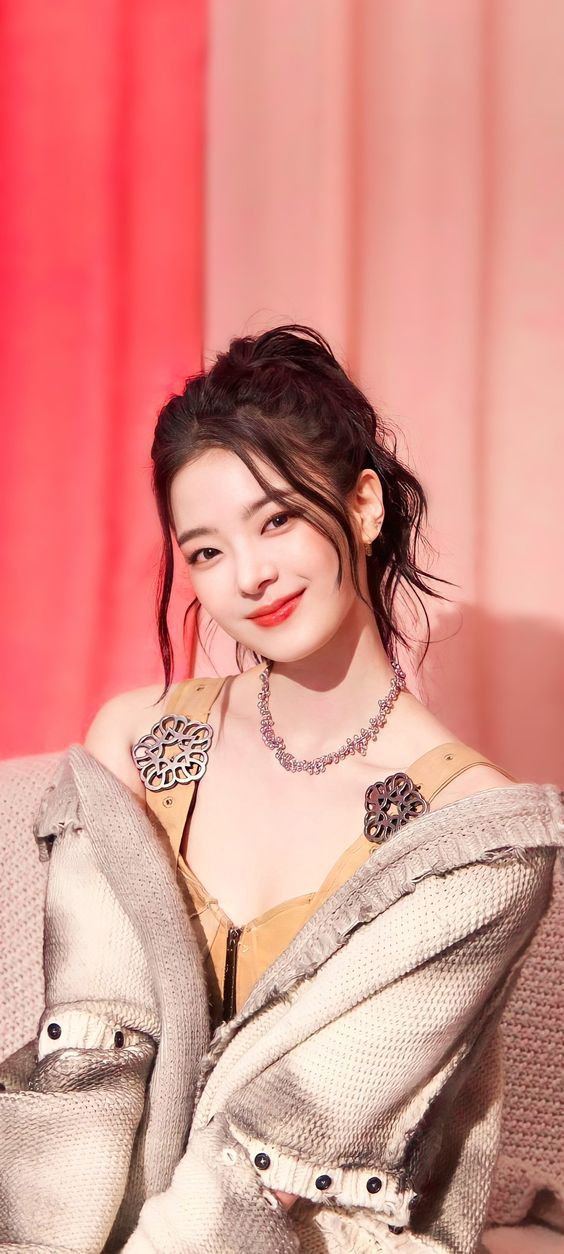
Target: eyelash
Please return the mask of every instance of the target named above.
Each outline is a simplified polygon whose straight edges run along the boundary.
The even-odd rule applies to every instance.
[[[210,546],[204,546],[196,551],[187,558],[188,565],[201,564],[206,564],[213,559],[207,559],[202,563],[198,563],[196,560],[200,554],[209,550],[210,548],[213,552],[217,552]],[[266,523],[265,526],[277,519],[280,518],[290,519],[298,516],[296,511],[287,511],[279,512],[269,518]]]

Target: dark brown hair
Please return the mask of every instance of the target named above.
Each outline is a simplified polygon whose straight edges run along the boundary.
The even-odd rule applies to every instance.
[[[449,582],[421,571],[417,559],[419,543],[432,548],[421,529],[427,515],[427,500],[420,482],[396,456],[397,439],[336,359],[326,339],[310,327],[290,323],[255,336],[235,337],[208,370],[189,377],[182,393],[171,396],[159,413],[152,446],[153,484],[163,535],[156,605],[159,642],[167,691],[173,676],[173,654],[167,619],[174,571],[173,531],[170,506],[170,490],[173,478],[183,466],[211,448],[231,450],[245,463],[266,493],[274,491],[254,459],[272,466],[291,487],[288,492],[275,491],[273,498],[302,515],[327,535],[338,553],[340,584],[347,554],[354,588],[361,597],[357,573],[358,547],[345,502],[363,468],[373,468],[381,480],[385,515],[382,528],[367,562],[367,579],[371,606],[388,656],[394,656],[396,640],[410,647],[394,612],[396,596],[400,587],[420,603],[426,623],[425,657],[430,641],[429,619],[419,592],[438,597],[427,581]],[[242,669],[241,645],[237,643],[237,665]],[[198,601],[194,597],[187,609],[184,621]]]

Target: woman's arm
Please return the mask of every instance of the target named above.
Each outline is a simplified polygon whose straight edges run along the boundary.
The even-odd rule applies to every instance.
[[[49,860],[45,906],[44,939],[45,1003],[35,1039],[0,1064],[0,1178],[2,1182],[0,1212],[0,1246],[81,1251],[103,1249],[125,1194],[137,1132],[144,1112],[145,1095],[160,1036],[159,1010],[152,979],[138,934],[122,913],[91,852],[66,760],[57,779],[44,797],[35,835],[42,855]]]
[[[45,1248],[95,1254],[105,1248],[111,1232],[112,1248],[119,1249],[134,1225],[144,1198],[168,1185],[188,1134],[199,1062],[210,1037],[201,957],[175,883],[166,842],[160,842],[147,815],[128,789],[92,755],[73,745],[64,759],[57,781],[45,794],[34,832],[43,857],[48,859],[44,949],[45,1003],[36,1038],[0,1067],[0,1122],[0,1243],[13,1248]]]
[[[187,1254],[222,1254],[228,1232],[234,1254],[256,1247],[263,1254],[278,1254],[292,1237],[298,1239],[303,1215],[272,1208],[274,1194],[298,1195],[314,1204],[307,1221],[319,1227],[318,1241],[330,1240],[338,1211],[344,1250],[369,1237],[389,1243],[396,1227],[418,1230],[438,1251],[473,1251],[485,1214],[499,1126],[499,1077],[490,1048],[514,971],[547,905],[554,854],[542,848],[524,856],[461,867],[445,875],[430,875],[376,919],[353,932],[346,944],[290,997],[281,1015],[278,1002],[231,1039],[202,1094],[185,1155],[176,1170],[170,1190],[145,1204],[126,1254],[167,1254],[180,1247]],[[441,1147],[450,1145],[456,1162],[441,1163]],[[480,1075],[480,1058],[491,1062],[487,1086]],[[472,1076],[482,1083],[479,1110]],[[467,1109],[458,1098],[472,1093]],[[280,1223],[273,1229],[269,1206]]]
[[[145,797],[144,788],[131,754],[131,747],[142,734],[162,716],[161,704],[156,703],[162,689],[160,685],[150,685],[139,689],[119,694],[110,699],[99,709],[89,727],[84,739],[84,747],[118,778],[143,802]]]
[[[330,1003],[333,982],[343,996],[342,1010],[228,1100],[226,1109],[233,1129],[247,1147],[250,1161],[266,1153],[271,1168],[258,1172],[268,1188],[298,1193],[322,1207],[325,1200],[316,1184],[320,1177],[330,1176],[328,1203],[359,1208],[357,1214],[395,1226],[411,1227],[438,1244],[450,1228],[454,1249],[467,1240],[469,1251],[484,1221],[499,1132],[501,1091],[495,1037],[497,1023],[523,956],[549,900],[554,854],[549,850],[536,850],[487,865],[481,863],[426,880],[392,907],[376,926],[361,928],[349,939],[349,978],[373,968],[373,993],[350,1006],[331,959],[315,991],[314,980],[306,992]],[[375,1176],[385,1184],[372,1195],[367,1182]],[[407,959],[402,971],[395,959],[394,948]],[[425,952],[428,959],[418,962],[415,955]]]

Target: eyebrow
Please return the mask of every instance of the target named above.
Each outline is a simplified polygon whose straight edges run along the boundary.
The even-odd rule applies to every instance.
[[[241,515],[243,520],[247,520],[254,516],[265,504],[275,502],[283,504],[283,497],[273,489],[271,492],[265,494],[244,508]],[[186,530],[179,536],[177,542],[180,547],[188,541],[202,536],[218,534],[218,528],[211,527],[199,527]]]

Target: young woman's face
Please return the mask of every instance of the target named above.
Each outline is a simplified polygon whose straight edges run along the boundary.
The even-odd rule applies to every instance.
[[[209,450],[175,474],[171,489],[171,506],[177,541],[188,566],[194,593],[213,620],[233,639],[264,656],[280,661],[298,660],[311,654],[335,636],[357,597],[345,560],[341,587],[337,586],[338,556],[330,540],[305,519],[294,515],[275,501],[264,500],[264,492],[243,461],[229,450]],[[275,492],[290,487],[274,470],[261,464],[260,468]],[[271,617],[255,617],[269,609],[273,610]],[[286,602],[277,612],[276,605]]]

